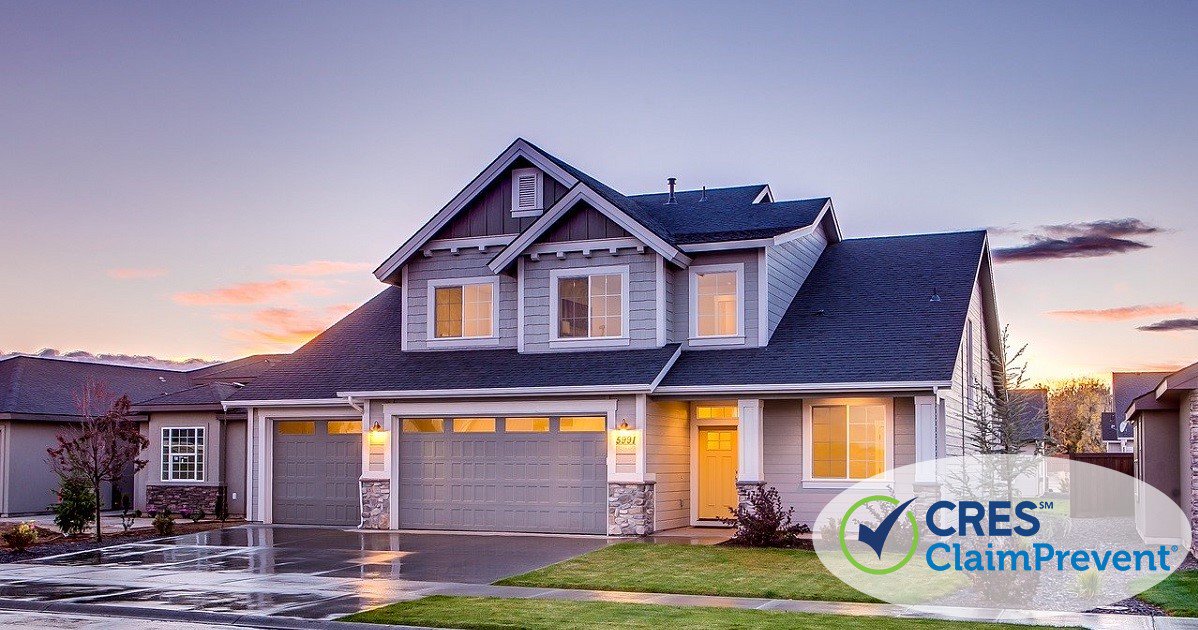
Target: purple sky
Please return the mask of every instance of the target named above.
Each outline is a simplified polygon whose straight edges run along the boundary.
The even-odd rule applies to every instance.
[[[369,272],[514,138],[523,135],[627,194],[661,190],[668,175],[686,188],[768,182],[779,199],[832,195],[847,236],[997,227],[995,247],[1025,246],[997,272],[1000,311],[1018,341],[1030,343],[1033,375],[1044,378],[1184,364],[1198,359],[1198,265],[1194,261],[1198,172],[1198,4],[1109,3],[893,4],[587,3],[6,3],[0,4],[0,230],[5,250],[0,289],[9,298],[0,313],[0,351],[34,351],[43,347],[181,357],[230,358],[252,351],[289,349],[380,288]]]

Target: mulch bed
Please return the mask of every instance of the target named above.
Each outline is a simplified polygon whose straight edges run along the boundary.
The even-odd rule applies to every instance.
[[[66,537],[57,531],[38,527],[39,541],[22,553],[16,553],[0,542],[0,564],[22,561],[61,554],[95,549],[163,537],[151,527],[137,527],[128,532],[104,534],[102,542],[98,543],[94,540],[94,532],[74,537]],[[216,521],[194,523],[176,521],[174,535],[181,535],[224,528],[241,524],[241,521],[223,523]]]

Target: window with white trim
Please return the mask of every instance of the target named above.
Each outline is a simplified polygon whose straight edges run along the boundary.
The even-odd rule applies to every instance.
[[[806,444],[809,454],[808,477],[813,480],[860,480],[882,474],[888,470],[888,433],[887,406],[880,403],[814,403],[808,409],[810,417]]]
[[[537,168],[522,168],[512,170],[512,213],[514,217],[535,216],[541,214],[543,207],[543,173]]]
[[[690,273],[690,338],[695,339],[708,339],[731,343],[744,340],[744,265],[740,263],[691,267]]]
[[[463,339],[492,337],[494,330],[494,282],[487,282],[467,284],[450,284],[432,287],[433,315],[433,338],[438,339]]]
[[[608,273],[581,275],[565,275],[556,277],[554,285],[555,316],[554,330],[556,339],[591,339],[621,337],[625,336],[627,271],[616,273]]]
[[[204,481],[205,429],[202,427],[188,427],[186,428],[162,428],[162,439],[161,481]]]

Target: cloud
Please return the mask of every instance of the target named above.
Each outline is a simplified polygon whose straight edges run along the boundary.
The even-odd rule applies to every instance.
[[[174,295],[173,300],[180,304],[201,306],[258,304],[303,291],[304,292],[319,292],[319,289],[302,281],[287,279],[279,279],[273,281],[240,283],[203,292],[181,292]]]
[[[1175,319],[1167,319],[1143,326],[1138,327],[1137,329],[1143,331],[1161,332],[1162,331],[1198,331],[1198,318],[1179,318]]]
[[[355,304],[339,304],[318,308],[265,308],[246,314],[226,314],[222,319],[251,323],[249,328],[236,328],[226,331],[225,336],[230,339],[241,342],[251,349],[292,349],[309,341],[355,308]]]
[[[125,280],[132,279],[145,279],[162,277],[168,275],[168,270],[163,268],[112,268],[105,271],[109,278]]]
[[[0,359],[18,355],[35,356],[87,362],[171,369],[193,369],[218,363],[214,361],[192,358],[179,360],[162,358],[149,355],[136,355],[101,353],[97,354],[81,350],[64,352],[54,348],[45,348],[33,353],[7,352],[0,351]]]
[[[1047,315],[1063,319],[1081,321],[1123,321],[1158,316],[1187,314],[1195,311],[1179,303],[1173,304],[1158,304],[1136,305],[1103,309],[1084,309],[1049,311]]]
[[[1080,258],[1101,257],[1145,249],[1152,247],[1141,238],[1131,238],[1152,235],[1161,232],[1161,228],[1147,224],[1140,219],[1126,218],[1122,219],[1070,223],[1040,226],[1039,233],[1027,233],[1023,236],[1025,245],[994,249],[995,261],[1004,262],[1046,260],[1068,258]]]
[[[326,260],[314,260],[303,263],[292,265],[271,265],[270,272],[279,275],[304,276],[304,277],[338,275],[371,271],[375,266],[368,262],[331,261]]]

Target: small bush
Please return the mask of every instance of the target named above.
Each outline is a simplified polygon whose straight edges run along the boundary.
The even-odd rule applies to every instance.
[[[193,523],[197,523],[204,519],[207,516],[204,510],[197,508],[197,509],[187,514],[186,517],[190,519]]]
[[[750,489],[745,502],[731,509],[732,517],[721,521],[736,527],[736,532],[732,538],[733,543],[746,546],[759,547],[792,547],[798,543],[798,534],[810,533],[810,528],[804,524],[793,524],[794,507],[783,510],[780,495],[775,487]]]
[[[141,518],[142,514],[140,510],[131,510],[131,498],[128,496],[123,496],[121,502],[122,508],[122,512],[120,516],[120,521],[124,532],[128,533],[135,523],[136,518]]]
[[[215,507],[215,517],[224,524],[230,516],[228,505],[228,501],[223,491],[218,495]]]
[[[65,536],[72,536],[80,534],[94,522],[96,506],[93,490],[87,482],[76,478],[63,478],[58,492],[59,502],[49,507],[55,514],[54,523]]]
[[[160,511],[155,513],[152,521],[152,525],[158,534],[164,536],[168,536],[174,534],[175,525],[171,511],[168,506]]]
[[[17,526],[6,532],[0,533],[0,537],[10,548],[14,553],[23,553],[27,548],[38,540],[38,532],[33,522],[19,523]]]

